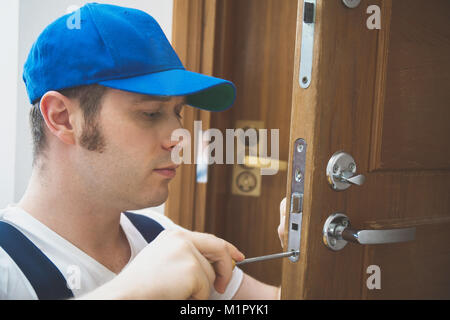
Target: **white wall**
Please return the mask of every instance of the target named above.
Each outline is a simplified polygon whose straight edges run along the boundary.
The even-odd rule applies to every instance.
[[[0,2],[0,36],[2,40],[2,50],[0,50],[0,83],[2,102],[2,115],[0,119],[0,148],[2,156],[0,156],[0,209],[9,203],[16,202],[20,199],[26,188],[31,173],[32,153],[32,143],[28,120],[29,103],[25,87],[22,78],[23,66],[33,42],[47,25],[65,13],[69,7],[75,6],[80,7],[89,1],[65,0],[9,0]],[[154,17],[160,24],[167,37],[171,42],[172,24],[173,0],[97,0],[98,3],[106,3],[135,8],[145,11]],[[159,206],[156,210],[163,212],[163,206]]]
[[[0,110],[0,208],[3,207],[14,199],[15,169],[15,153],[16,143],[15,139],[16,125],[17,97],[18,56],[19,5],[19,1],[2,1],[0,12],[0,37],[1,41],[0,54],[0,95],[1,99]]]

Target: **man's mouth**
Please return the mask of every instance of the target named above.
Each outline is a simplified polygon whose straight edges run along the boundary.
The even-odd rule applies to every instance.
[[[176,168],[180,167],[178,166],[180,165],[178,165],[167,166],[169,167],[158,168],[154,169],[154,171],[168,178],[172,178],[175,177],[176,173]]]

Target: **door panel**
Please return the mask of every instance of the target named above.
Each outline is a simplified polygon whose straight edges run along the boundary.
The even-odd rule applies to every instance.
[[[396,1],[384,3],[385,9],[383,18],[391,23],[378,32],[380,38],[378,50],[379,56],[377,68],[381,80],[376,83],[375,91],[380,98],[375,105],[376,128],[372,145],[374,153],[374,160],[372,170],[433,169],[450,169],[450,141],[448,137],[450,114],[448,89],[450,81],[450,75],[441,67],[447,65],[450,55],[449,36],[450,32],[448,11],[449,1],[439,0],[431,3],[423,1]]]
[[[449,2],[444,0],[431,3],[417,0],[398,0],[394,1],[364,1],[355,9],[346,8],[341,1],[317,1],[313,69],[310,88],[302,89],[298,84],[303,8],[303,1],[299,1],[296,50],[295,55],[290,147],[297,138],[304,138],[308,144],[305,179],[301,249],[299,262],[293,263],[286,259],[283,263],[283,298],[343,298],[348,299],[371,298],[450,298],[450,257],[448,225],[450,221],[450,186],[449,159],[450,113],[448,108],[450,71],[450,29],[448,25]],[[406,227],[417,227],[415,242],[375,245],[362,245],[350,243],[340,251],[330,251],[322,242],[322,228],[328,216],[336,212],[346,213],[353,227],[359,229],[388,229]],[[366,181],[361,187],[355,186],[340,192],[333,191],[328,184],[325,171],[329,159],[337,150],[344,150],[353,156],[357,165],[357,172],[366,175]],[[381,30],[369,30],[366,26],[368,5],[378,5],[381,10]],[[368,289],[366,282],[369,276],[366,268],[372,264],[380,267],[381,289]],[[290,166],[288,173],[288,195],[293,170]]]

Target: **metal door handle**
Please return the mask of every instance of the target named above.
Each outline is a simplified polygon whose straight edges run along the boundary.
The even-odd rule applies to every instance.
[[[323,240],[325,245],[329,248],[335,251],[341,250],[349,241],[352,242],[362,244],[376,244],[395,243],[415,240],[415,227],[410,228],[375,230],[357,230],[351,228],[349,219],[345,214],[339,213],[335,213],[329,216],[324,225],[323,232]]]
[[[343,176],[339,176],[340,179],[345,182],[356,185],[360,186],[364,183],[365,179],[365,176],[361,174],[356,176],[355,176],[348,178],[347,178]]]

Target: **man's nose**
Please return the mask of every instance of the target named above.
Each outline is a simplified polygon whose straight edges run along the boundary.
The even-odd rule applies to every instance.
[[[177,145],[182,143],[182,137],[180,137],[180,140],[176,141],[172,141],[169,136],[169,138],[165,140],[164,147],[164,148],[170,151],[172,151]]]
[[[177,125],[173,126],[169,132],[165,136],[165,138],[163,142],[163,147],[169,151],[172,151],[177,145],[182,143],[183,142],[183,138],[181,137],[177,137],[178,140],[172,140],[172,134],[175,130],[183,128],[179,120],[177,118]]]

